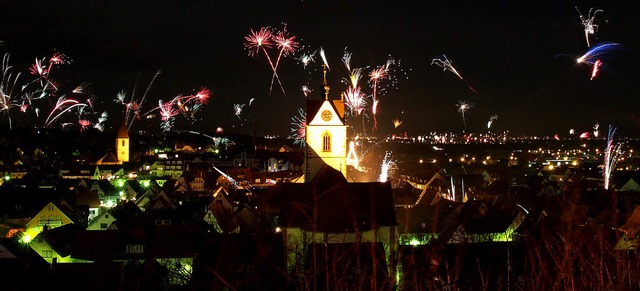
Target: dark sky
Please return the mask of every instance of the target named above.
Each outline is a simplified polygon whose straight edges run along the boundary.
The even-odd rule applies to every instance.
[[[173,129],[209,132],[220,126],[229,131],[248,131],[250,120],[255,120],[257,134],[290,135],[292,118],[306,102],[300,87],[307,83],[313,90],[311,98],[320,98],[322,59],[316,54],[315,62],[305,69],[296,57],[323,47],[330,67],[329,80],[334,99],[347,87],[341,80],[349,76],[341,61],[345,49],[352,53],[351,66],[365,68],[360,85],[367,94],[373,94],[366,74],[393,57],[392,80],[382,81],[375,135],[406,132],[412,135],[438,131],[461,131],[464,123],[455,104],[466,100],[474,106],[465,113],[467,130],[486,133],[489,117],[497,115],[491,131],[509,130],[512,135],[529,134],[566,136],[572,128],[577,132],[590,131],[597,122],[603,130],[610,124],[618,127],[618,134],[631,135],[640,132],[638,81],[638,47],[640,39],[635,1],[438,1],[277,1],[253,1],[145,0],[131,1],[63,0],[58,1],[0,1],[0,38],[4,43],[0,50],[10,54],[10,62],[24,83],[29,80],[28,68],[35,58],[50,57],[54,51],[65,54],[73,61],[57,71],[58,82],[72,84],[87,83],[95,96],[94,109],[111,114],[106,127],[117,127],[125,109],[114,101],[119,91],[140,96],[149,88],[142,112],[155,107],[158,101],[190,94],[204,86],[213,92],[209,103],[202,107],[195,122],[177,118]],[[279,31],[284,25],[303,47],[296,54],[282,58],[277,70],[286,98],[276,81],[269,95],[272,71],[264,54],[251,57],[244,48],[245,38],[250,32],[267,26]],[[574,62],[589,49],[576,5],[585,18],[591,7],[604,10],[594,17],[599,30],[589,37],[592,47],[603,42],[621,43],[621,49],[607,52],[600,74],[591,81],[591,66]],[[444,53],[464,79],[431,64],[432,59]],[[159,128],[159,118],[137,123],[142,128]],[[233,104],[246,104],[240,120],[234,113]],[[359,117],[350,121],[356,131],[362,131],[363,120]],[[26,125],[34,121],[14,113],[16,123]],[[404,123],[394,129],[392,118],[400,118]],[[365,119],[365,129],[371,134],[371,119]],[[159,69],[162,73],[150,87],[150,81]],[[268,51],[275,57],[277,49]]]

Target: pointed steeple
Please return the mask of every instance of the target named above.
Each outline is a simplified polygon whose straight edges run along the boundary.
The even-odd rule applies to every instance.
[[[326,64],[323,64],[323,88],[324,90],[325,100],[328,100],[328,96],[330,88],[327,82],[327,68]]]
[[[117,138],[129,138],[127,125],[126,124],[126,116],[122,118],[122,120],[121,125],[118,131]]]

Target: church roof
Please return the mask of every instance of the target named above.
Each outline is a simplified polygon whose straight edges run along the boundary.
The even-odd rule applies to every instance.
[[[393,226],[397,224],[394,209],[394,204],[390,182],[348,183],[340,172],[326,165],[311,183],[281,183],[273,190],[278,192],[281,199],[280,218],[284,227],[299,227],[303,229],[324,232],[336,232],[353,231],[357,229],[361,231],[369,230],[378,226]]]
[[[114,153],[110,151],[111,152],[108,152],[98,160],[96,164],[111,164],[118,163],[118,160]]]

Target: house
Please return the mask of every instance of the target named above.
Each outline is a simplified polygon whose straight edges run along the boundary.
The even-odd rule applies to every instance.
[[[56,228],[65,225],[70,224],[74,224],[73,220],[55,204],[52,202],[50,202],[31,219],[24,227],[26,230],[26,235],[30,237],[35,237],[36,234],[40,233],[45,230]]]
[[[340,171],[328,165],[321,169],[310,183],[284,183],[276,185],[272,191],[281,198],[280,213],[277,220],[285,242],[287,270],[294,273],[301,268],[315,268],[320,266],[307,263],[304,259],[314,255],[315,250],[319,251],[329,247],[334,251],[350,246],[359,247],[373,244],[377,255],[367,258],[379,263],[369,276],[376,276],[378,267],[384,266],[383,271],[387,274],[394,274],[395,254],[398,242],[398,235],[391,186],[389,182],[349,183]],[[335,270],[334,267],[340,269],[343,262],[333,261],[324,264],[338,264],[334,266],[325,265],[327,269]],[[341,274],[328,274],[331,277],[340,277]]]
[[[100,214],[101,202],[99,198],[98,193],[83,187],[78,187],[76,191],[75,200],[75,204],[76,208],[86,209],[88,215],[86,218],[87,221],[91,221],[94,218]]]
[[[95,216],[91,219],[90,219],[87,227],[86,230],[107,230],[116,220],[116,219],[110,212],[106,211],[103,212]]]
[[[639,242],[640,222],[640,206],[636,206],[632,213],[623,225],[618,228],[623,234],[619,240],[613,250],[637,250]]]

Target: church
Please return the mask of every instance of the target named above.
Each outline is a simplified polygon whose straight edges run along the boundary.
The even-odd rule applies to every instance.
[[[305,182],[310,182],[325,164],[342,173],[345,178],[347,178],[347,127],[345,117],[345,108],[344,99],[334,100],[329,100],[329,94],[330,88],[327,82],[327,70],[326,65],[323,68],[323,99],[319,100],[307,99],[307,116],[305,132],[306,146],[306,163],[304,171]]]

